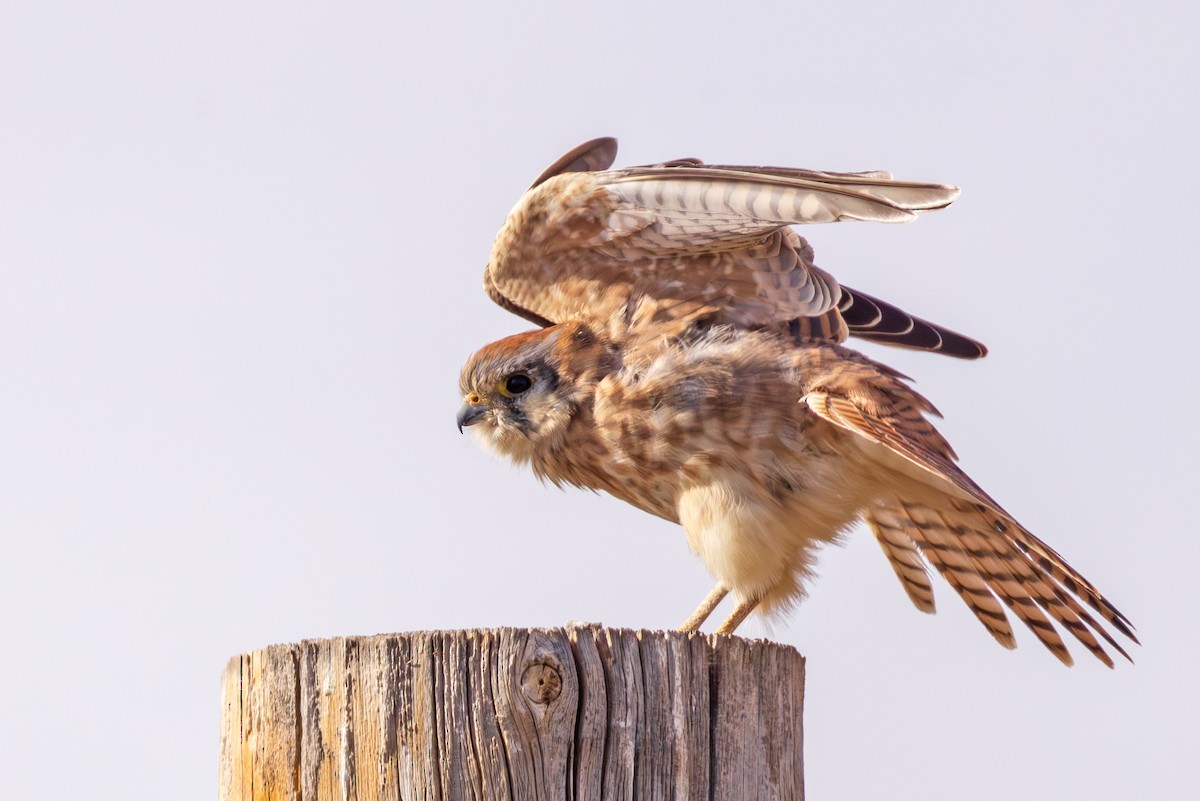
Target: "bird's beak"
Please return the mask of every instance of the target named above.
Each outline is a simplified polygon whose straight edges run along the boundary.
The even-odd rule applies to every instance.
[[[456,419],[459,431],[462,432],[464,427],[468,427],[478,422],[487,411],[489,407],[485,404],[474,405],[466,402],[465,401],[458,411]]]

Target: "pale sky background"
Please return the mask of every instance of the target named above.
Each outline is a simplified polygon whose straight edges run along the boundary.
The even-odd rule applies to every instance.
[[[217,789],[219,674],[232,654],[298,638],[462,627],[560,625],[571,619],[646,629],[677,626],[711,585],[679,529],[607,497],[551,489],[486,453],[454,428],[459,367],[476,347],[529,326],[489,303],[479,283],[496,228],[528,183],[566,148],[601,134],[621,137],[620,165],[683,157],[840,170],[889,169],[901,177],[958,183],[964,192],[954,207],[907,226],[848,224],[805,229],[821,266],[855,286],[985,340],[993,354],[977,364],[862,345],[912,376],[947,416],[942,427],[982,486],[1095,582],[1138,626],[1144,645],[1112,672],[1075,650],[1080,665],[1066,670],[1022,629],[1017,652],[1000,649],[939,579],[937,617],[913,609],[868,531],[826,554],[809,602],[771,634],[807,655],[806,766],[810,799],[1168,799],[1195,793],[1198,726],[1197,482],[1196,208],[1198,66],[1195,4],[1143,2],[1101,12],[1094,3],[901,3],[440,5],[286,2],[6,3],[0,13],[0,601],[4,631],[0,755],[6,799],[213,799]]]

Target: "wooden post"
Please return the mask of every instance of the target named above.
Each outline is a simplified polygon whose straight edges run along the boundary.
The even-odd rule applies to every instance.
[[[442,631],[319,640],[270,647],[231,659],[224,674],[219,798],[224,801],[357,799],[563,801],[657,799],[742,801],[803,799],[802,722],[804,659],[789,646],[725,636],[607,629],[582,625],[559,629],[517,629]]]

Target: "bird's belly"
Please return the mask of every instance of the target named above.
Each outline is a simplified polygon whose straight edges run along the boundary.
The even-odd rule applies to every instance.
[[[730,470],[713,471],[706,479],[683,488],[678,499],[679,519],[685,529],[689,544],[711,573],[741,599],[762,598],[761,611],[785,608],[804,596],[803,581],[811,575],[819,545],[836,542],[875,495],[873,487],[841,457],[814,455],[774,482],[761,480],[746,471]]]

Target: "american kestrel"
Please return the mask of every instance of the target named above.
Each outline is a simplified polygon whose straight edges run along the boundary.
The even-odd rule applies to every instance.
[[[812,250],[790,225],[850,219],[901,223],[952,203],[959,191],[953,186],[896,181],[887,172],[837,173],[767,167],[708,166],[691,159],[610,171],[617,143],[602,138],[579,146],[546,170],[511,211],[496,239],[484,277],[485,290],[498,304],[544,327],[487,345],[472,356],[462,371],[459,427],[474,426],[488,445],[552,483],[601,490],[684,528],[688,543],[718,583],[681,628],[695,631],[729,592],[737,604],[717,633],[732,633],[750,612],[783,611],[804,597],[818,546],[837,542],[860,518],[871,528],[910,599],[923,612],[935,611],[927,564],[939,571],[998,642],[1011,649],[1015,642],[1005,605],[1065,664],[1073,662],[1053,619],[1107,666],[1113,662],[1096,637],[1130,658],[1098,618],[1136,643],[1129,621],[1054,550],[1030,533],[957,466],[955,453],[927,418],[939,414],[898,372],[839,344],[849,335],[973,359],[987,352],[981,344],[842,285],[814,265]]]

